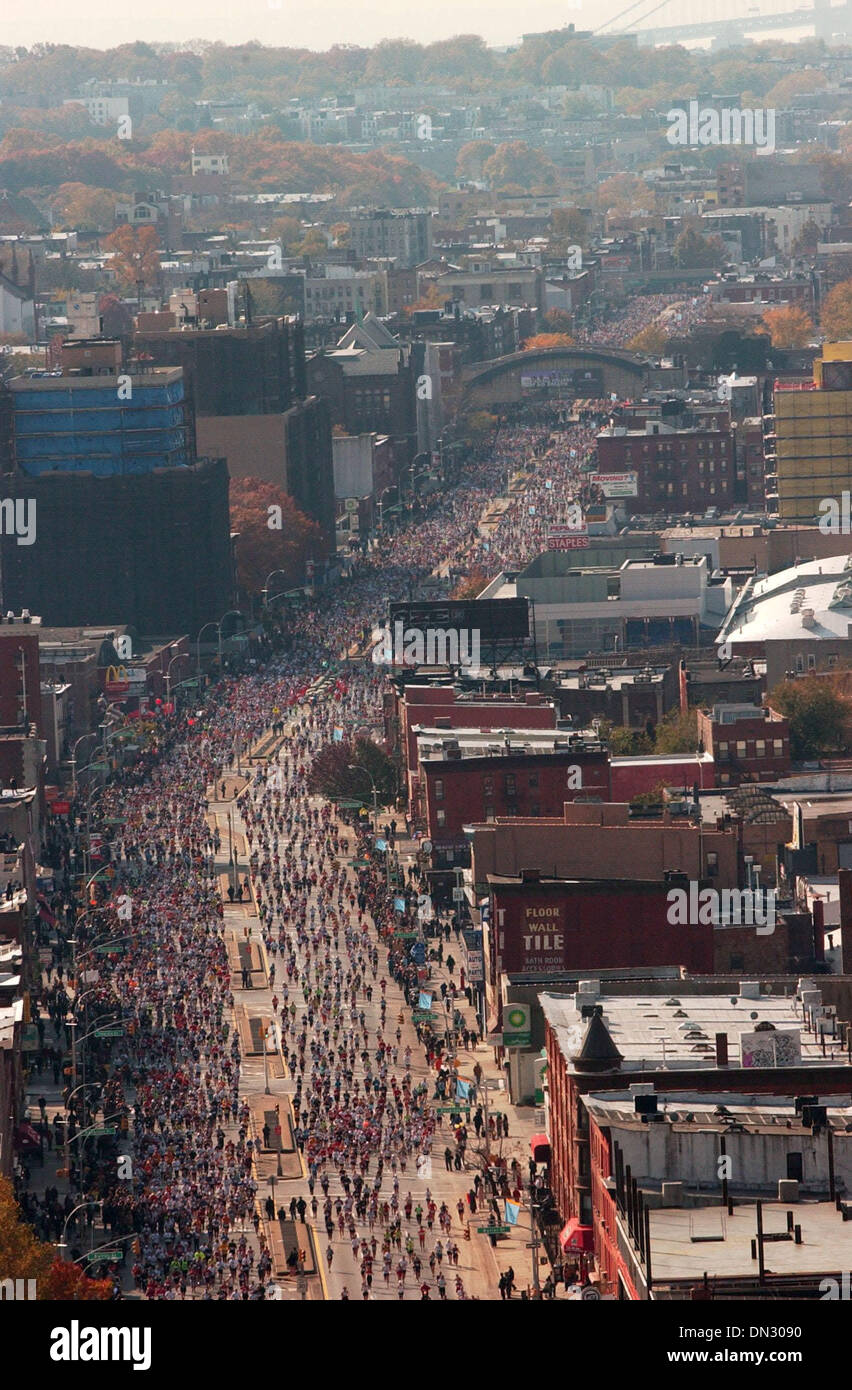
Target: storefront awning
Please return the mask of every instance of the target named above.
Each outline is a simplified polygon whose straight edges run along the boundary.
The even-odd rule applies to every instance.
[[[537,1163],[549,1163],[550,1159],[550,1143],[548,1137],[545,1133],[540,1133],[532,1136],[530,1140],[530,1151],[532,1159]]]
[[[593,1227],[582,1225],[579,1218],[573,1218],[566,1223],[559,1235],[560,1247],[564,1254],[583,1251],[589,1252],[593,1251]]]

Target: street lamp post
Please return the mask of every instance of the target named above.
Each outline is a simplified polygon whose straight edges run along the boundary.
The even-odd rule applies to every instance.
[[[349,764],[347,769],[366,774],[370,781],[373,802],[374,820],[374,835],[378,835],[378,794],[375,781],[368,769],[361,764]],[[386,848],[385,855],[386,887],[390,886],[390,854]]]
[[[221,677],[223,669],[223,645],[222,628],[226,617],[234,615],[243,617],[241,610],[228,610],[217,623],[218,633],[219,676]]]
[[[217,627],[218,625],[216,622],[211,620],[204,624],[197,634],[196,644],[197,650],[197,673],[200,678],[201,672],[201,663],[200,648],[202,635],[208,626]]]
[[[187,653],[179,652],[170,660],[165,677],[166,687],[166,695],[167,703],[171,704],[171,669],[175,662],[180,661],[186,658]]]
[[[56,1243],[56,1249],[64,1250],[68,1249],[65,1238],[67,1229],[69,1223],[80,1210],[93,1207],[97,1207],[102,1205],[102,1199],[91,1199],[82,1202],[75,1206],[65,1219],[62,1229],[60,1241]]]
[[[77,778],[76,774],[77,764],[76,750],[80,743],[84,741],[88,738],[97,738],[97,731],[93,731],[82,735],[75,742],[73,746],[71,759],[72,777],[72,797],[76,797],[77,785]]]
[[[268,596],[269,590],[269,581],[276,575],[282,575],[287,579],[287,572],[282,569],[275,569],[267,575],[263,586],[261,590],[261,594],[266,596],[263,603],[263,607],[267,607],[269,602]],[[273,597],[278,597],[278,594]]]

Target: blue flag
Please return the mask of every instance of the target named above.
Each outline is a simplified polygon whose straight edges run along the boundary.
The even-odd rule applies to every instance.
[[[400,913],[404,913],[406,908],[406,901],[404,897],[396,897],[394,900],[394,909]]]
[[[456,1083],[456,1093],[457,1099],[464,1100],[469,1099],[470,1089],[470,1083],[467,1082],[459,1078]]]
[[[387,848],[387,843],[385,839],[381,838],[377,838],[375,842],[375,846],[377,850],[381,851],[385,851]]]
[[[432,1004],[432,994],[420,991],[418,1005],[419,1009],[425,1011],[431,1010]]]
[[[505,1224],[512,1226],[517,1224],[520,1208],[518,1204],[505,1200]]]

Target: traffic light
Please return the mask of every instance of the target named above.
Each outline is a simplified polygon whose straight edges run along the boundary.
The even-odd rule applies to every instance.
[[[141,1256],[141,1241],[137,1236],[132,1243],[132,1248],[134,1255]]]

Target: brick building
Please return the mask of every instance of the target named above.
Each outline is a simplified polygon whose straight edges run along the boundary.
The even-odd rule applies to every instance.
[[[591,663],[577,662],[569,669],[569,663],[562,663],[565,669],[553,673],[553,693],[558,702],[560,714],[581,726],[588,726],[593,718],[604,719],[617,726],[644,728],[649,722],[655,726],[679,701],[678,671],[676,664],[628,667],[594,667]]]
[[[445,730],[418,727],[419,798],[413,812],[422,815],[436,854],[436,867],[442,863],[444,849],[465,850],[464,826],[472,823],[493,821],[499,817],[522,816],[532,818],[561,816],[564,803],[581,797],[608,800],[610,792],[609,755],[605,745],[596,740],[565,733],[522,729],[511,732],[473,730],[448,737]]]
[[[734,440],[729,423],[719,428],[699,427],[677,428],[662,422],[649,421],[643,429],[606,428],[597,435],[597,461],[600,474],[631,473],[636,475],[636,496],[622,499],[626,510],[638,514],[696,511],[703,514],[709,505],[726,510],[735,499],[736,471]]]
[[[386,720],[386,734],[392,748],[399,747],[409,783],[409,795],[413,795],[414,783],[419,773],[417,728],[425,725],[440,730],[479,730],[486,734],[501,730],[534,729],[556,731],[557,715],[555,704],[534,691],[527,691],[513,699],[497,695],[483,697],[473,692],[462,693],[457,687],[410,684],[400,684]]]
[[[677,926],[667,922],[669,884],[661,877],[658,881],[595,877],[575,879],[545,877],[539,869],[525,869],[515,876],[488,875],[489,919],[483,934],[488,1032],[496,1031],[501,1021],[500,976],[506,973],[518,976],[557,972],[676,965],[695,973],[712,973],[714,966],[713,925]]]
[[[6,729],[25,728],[34,723],[40,735],[44,734],[41,705],[39,645],[42,620],[27,613],[0,615],[0,726]]]
[[[558,819],[536,821],[526,817],[498,819],[492,824],[475,823],[471,835],[471,874],[476,893],[481,896],[488,892],[488,875],[518,876],[524,868],[537,868],[544,874],[574,879],[625,879],[663,883],[667,871],[681,871],[688,879],[711,880],[718,888],[736,888],[741,880],[737,826],[732,820],[702,827],[689,817],[674,815],[666,808],[657,816],[635,815],[629,805],[612,803],[566,802]]]
[[[724,995],[713,977],[702,982],[707,992],[680,998],[676,984],[668,996],[601,994],[599,980],[584,981],[575,996],[540,995],[546,1025],[547,1079],[547,1130],[551,1147],[551,1186],[561,1219],[595,1227],[602,1211],[600,1190],[594,1190],[588,1113],[580,1102],[583,1094],[625,1090],[628,1083],[662,1093],[690,1091],[714,1096],[741,1093],[781,1097],[812,1096],[849,1096],[852,1074],[841,1029],[827,1030],[824,1041],[808,1028],[805,1010],[820,1006],[821,992],[802,980],[798,999],[794,980],[789,981],[785,995],[774,982],[769,994],[756,982],[741,983],[738,993],[726,983]]]
[[[771,782],[788,775],[791,767],[789,721],[767,706],[718,703],[710,709],[697,711],[698,735],[702,749],[712,757],[716,766],[717,783],[721,786],[736,785],[743,781]]]
[[[161,364],[182,366],[195,410],[195,428],[199,452],[226,458],[231,478],[259,477],[282,488],[322,529],[326,552],[333,550],[335,515],[331,425],[327,403],[309,394],[305,367],[304,330],[300,323],[276,316],[226,328],[207,329],[182,327],[165,331],[137,329],[134,340],[137,352]]]

